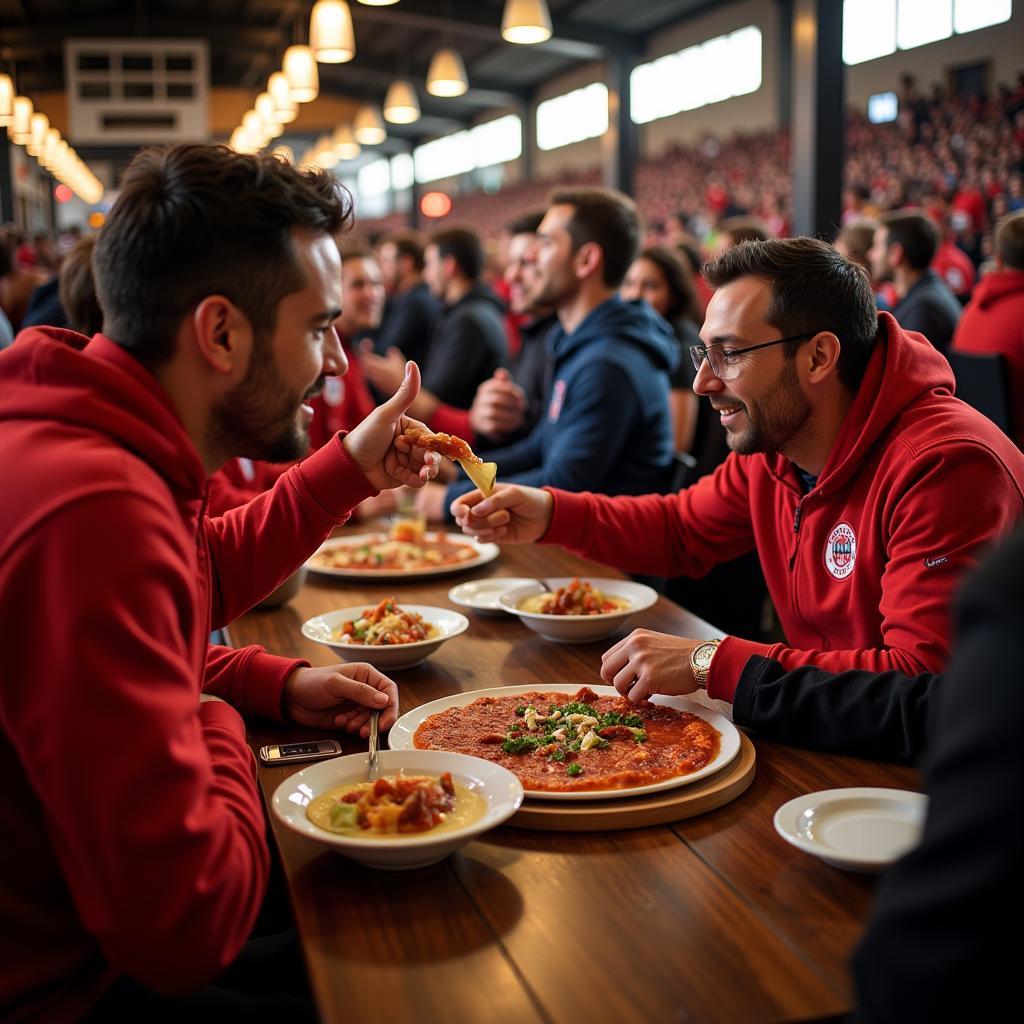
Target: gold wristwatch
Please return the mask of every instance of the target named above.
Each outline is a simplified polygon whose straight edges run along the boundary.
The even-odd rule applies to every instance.
[[[690,666],[695,681],[700,688],[706,690],[709,672],[713,658],[721,641],[717,639],[702,642],[692,650],[690,658]]]

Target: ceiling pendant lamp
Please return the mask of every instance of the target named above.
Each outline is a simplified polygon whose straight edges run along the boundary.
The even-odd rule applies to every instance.
[[[34,112],[30,121],[30,137],[26,144],[26,149],[29,154],[36,157],[41,156],[46,140],[46,135],[50,126],[48,116],[40,112]]]
[[[397,79],[391,83],[385,98],[383,108],[383,117],[389,122],[396,124],[411,124],[420,119],[420,108],[414,85],[407,79]]]
[[[344,63],[352,60],[355,55],[355,43],[353,25],[350,11],[346,0],[317,0],[312,10],[309,29],[309,43],[317,62],[325,63]]]
[[[552,26],[546,0],[506,0],[501,27],[501,35],[507,42],[526,45],[547,41],[552,35]]]
[[[269,139],[260,117],[254,110],[249,110],[242,118],[242,129],[252,145],[257,149],[262,149],[267,143]]]
[[[271,138],[276,138],[283,134],[284,129],[282,124],[277,119],[273,100],[268,92],[260,93],[255,102],[254,108],[264,128],[265,133]]]
[[[55,127],[50,127],[47,131],[42,153],[40,157],[40,162],[48,169],[52,168],[61,138],[60,133]]]
[[[23,146],[31,138],[31,120],[34,110],[32,102],[29,98],[19,95],[14,98],[13,105],[12,123],[9,132],[11,141]]]
[[[283,62],[283,72],[287,79],[292,99],[298,103],[305,103],[317,98],[319,91],[319,79],[316,61],[309,46],[297,44],[289,47],[285,52]]]
[[[13,109],[14,91],[13,82],[10,76],[6,74],[0,74],[0,127],[8,126],[12,123],[13,115]]]
[[[279,124],[286,124],[295,120],[297,116],[297,103],[292,98],[288,80],[282,71],[276,71],[269,77],[267,84],[267,90],[273,101],[275,118]]]
[[[464,64],[458,51],[449,47],[442,47],[434,53],[428,71],[426,89],[432,95],[442,97],[456,97],[464,94],[468,89],[468,82]]]
[[[347,125],[340,125],[333,134],[331,140],[331,145],[341,161],[353,160],[359,157],[361,150],[359,143],[355,140],[351,127]]]
[[[323,169],[330,169],[336,166],[339,161],[339,157],[335,151],[331,146],[331,142],[329,136],[322,136],[318,141],[314,151],[313,162],[319,167]]]
[[[398,2],[398,0],[359,0],[357,1],[366,6],[387,6],[392,5]]]
[[[376,145],[381,143],[388,137],[378,109],[370,104],[365,103],[358,110],[354,120],[353,133],[356,141],[363,145]]]

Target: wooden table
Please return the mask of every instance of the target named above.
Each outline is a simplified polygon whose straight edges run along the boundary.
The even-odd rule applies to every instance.
[[[857,785],[917,788],[917,777],[907,768],[844,757],[822,755],[757,740],[757,777],[749,790],[729,806],[681,823],[621,832],[557,833],[502,827],[437,866],[410,872],[387,873],[363,868],[281,827],[274,827],[318,1004],[325,1022],[388,1020],[389,1024],[666,1021],[727,1022],[798,1020],[842,1012],[851,1000],[846,964],[871,904],[875,879],[834,869],[784,843],[773,830],[772,815],[783,802],[812,790]],[[599,681],[600,654],[625,632],[591,645],[565,646],[548,643],[511,618],[485,618],[470,612],[471,628],[418,668],[397,673],[403,711],[444,695],[498,685]],[[313,576],[291,604],[272,612],[251,612],[230,628],[234,644],[262,643],[273,652],[330,665],[333,654],[299,634],[305,618],[338,607],[369,603],[394,589],[385,584],[348,586]],[[394,587],[402,601],[450,606],[446,591],[457,582],[486,575],[616,575],[555,548],[507,548],[492,565],[453,576]],[[682,635],[715,636],[713,628],[664,599],[630,623]],[[252,746],[307,736],[302,729],[267,724],[251,728]],[[266,797],[294,768],[260,769]],[[365,748],[365,742],[345,740],[346,753]]]

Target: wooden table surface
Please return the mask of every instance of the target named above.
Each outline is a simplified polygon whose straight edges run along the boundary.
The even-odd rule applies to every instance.
[[[757,773],[752,786],[734,802],[710,814],[670,825],[615,832],[564,833],[498,828],[433,868],[390,873],[361,867],[275,824],[274,828],[317,1001],[325,1022],[388,1020],[389,1024],[630,1021],[757,1022],[807,1019],[841,1012],[851,1005],[846,961],[866,919],[876,880],[834,869],[784,843],[771,821],[778,806],[807,791],[861,785],[919,788],[915,773],[900,766],[813,753],[756,739]],[[600,654],[635,625],[696,637],[717,635],[713,628],[665,599],[607,640],[576,647],[547,643],[513,618],[487,618],[468,611],[471,627],[416,669],[397,672],[402,713],[437,697],[504,684],[599,683]],[[457,575],[398,584],[369,584],[311,576],[297,598],[277,611],[252,611],[230,627],[234,644],[261,643],[273,652],[331,665],[332,652],[301,637],[302,621],[330,609],[372,602],[394,591],[401,601],[455,607],[446,596],[451,585],[482,576],[620,575],[552,547],[507,547],[495,563]],[[301,729],[268,723],[250,728],[252,747],[312,735]],[[259,769],[266,798],[298,766]],[[345,739],[346,754],[365,748],[365,742]]]

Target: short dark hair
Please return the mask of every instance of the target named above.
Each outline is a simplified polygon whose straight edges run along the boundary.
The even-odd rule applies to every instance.
[[[867,255],[872,246],[877,225],[875,221],[867,218],[849,222],[841,228],[837,236],[837,240],[842,240],[854,262],[866,266],[868,262]]]
[[[80,238],[73,248],[67,253],[60,267],[58,285],[58,297],[66,315],[69,328],[82,334],[89,336],[99,332],[103,325],[103,315],[97,298],[92,263],[92,259],[97,240],[97,235],[87,235]]]
[[[940,241],[938,229],[932,220],[919,211],[911,209],[902,209],[883,215],[879,224],[888,230],[887,245],[900,244],[911,268],[915,270],[924,270],[931,264]]]
[[[549,196],[549,206],[568,205],[574,209],[568,228],[575,250],[587,243],[597,243],[603,252],[603,282],[607,287],[619,288],[639,249],[640,227],[636,206],[630,198],[618,191],[596,187],[556,188]]]
[[[545,210],[536,210],[520,215],[507,224],[505,230],[511,236],[523,234],[536,234],[545,214]]]
[[[397,232],[387,235],[379,241],[379,246],[390,243],[395,246],[396,253],[399,257],[406,256],[410,258],[417,272],[422,271],[424,266],[424,245],[422,236],[412,231]]]
[[[464,277],[475,283],[480,279],[484,265],[484,251],[480,238],[474,230],[461,227],[452,227],[437,231],[430,238],[428,245],[435,245],[441,258],[451,256]]]
[[[696,325],[700,325],[701,319],[696,292],[691,271],[684,263],[684,258],[672,248],[665,246],[651,246],[640,252],[640,258],[647,259],[656,265],[663,275],[671,297],[671,304],[667,312],[666,319],[673,323],[681,319],[689,320]]]
[[[305,277],[296,259],[291,232],[297,228],[337,235],[351,224],[352,200],[334,177],[319,169],[300,170],[276,156],[239,154],[227,147],[188,144],[145,149],[136,155],[125,173],[119,195],[100,234],[93,259],[98,298],[105,314],[104,332],[151,369],[173,357],[176,336],[183,318],[206,296],[223,294],[249,318],[258,336],[274,331],[279,300],[303,287]]]
[[[743,277],[752,276],[768,280],[771,285],[771,300],[766,319],[787,337],[830,330],[840,339],[841,349],[837,368],[839,379],[851,390],[858,389],[873,350],[878,331],[875,299],[867,271],[843,257],[825,242],[807,237],[741,243],[704,267],[704,277],[715,289]],[[795,354],[800,343],[796,340],[785,346],[788,358]]]
[[[1024,271],[1024,209],[1006,216],[997,225],[995,236],[995,247],[997,255],[1005,267],[1010,269]]]
[[[371,259],[376,262],[377,258],[373,251],[368,248],[361,246],[348,246],[340,248],[340,255],[342,264],[355,259]]]
[[[773,236],[764,223],[754,218],[739,216],[723,219],[718,226],[720,232],[728,234],[734,244],[740,244],[747,241],[767,241]]]

